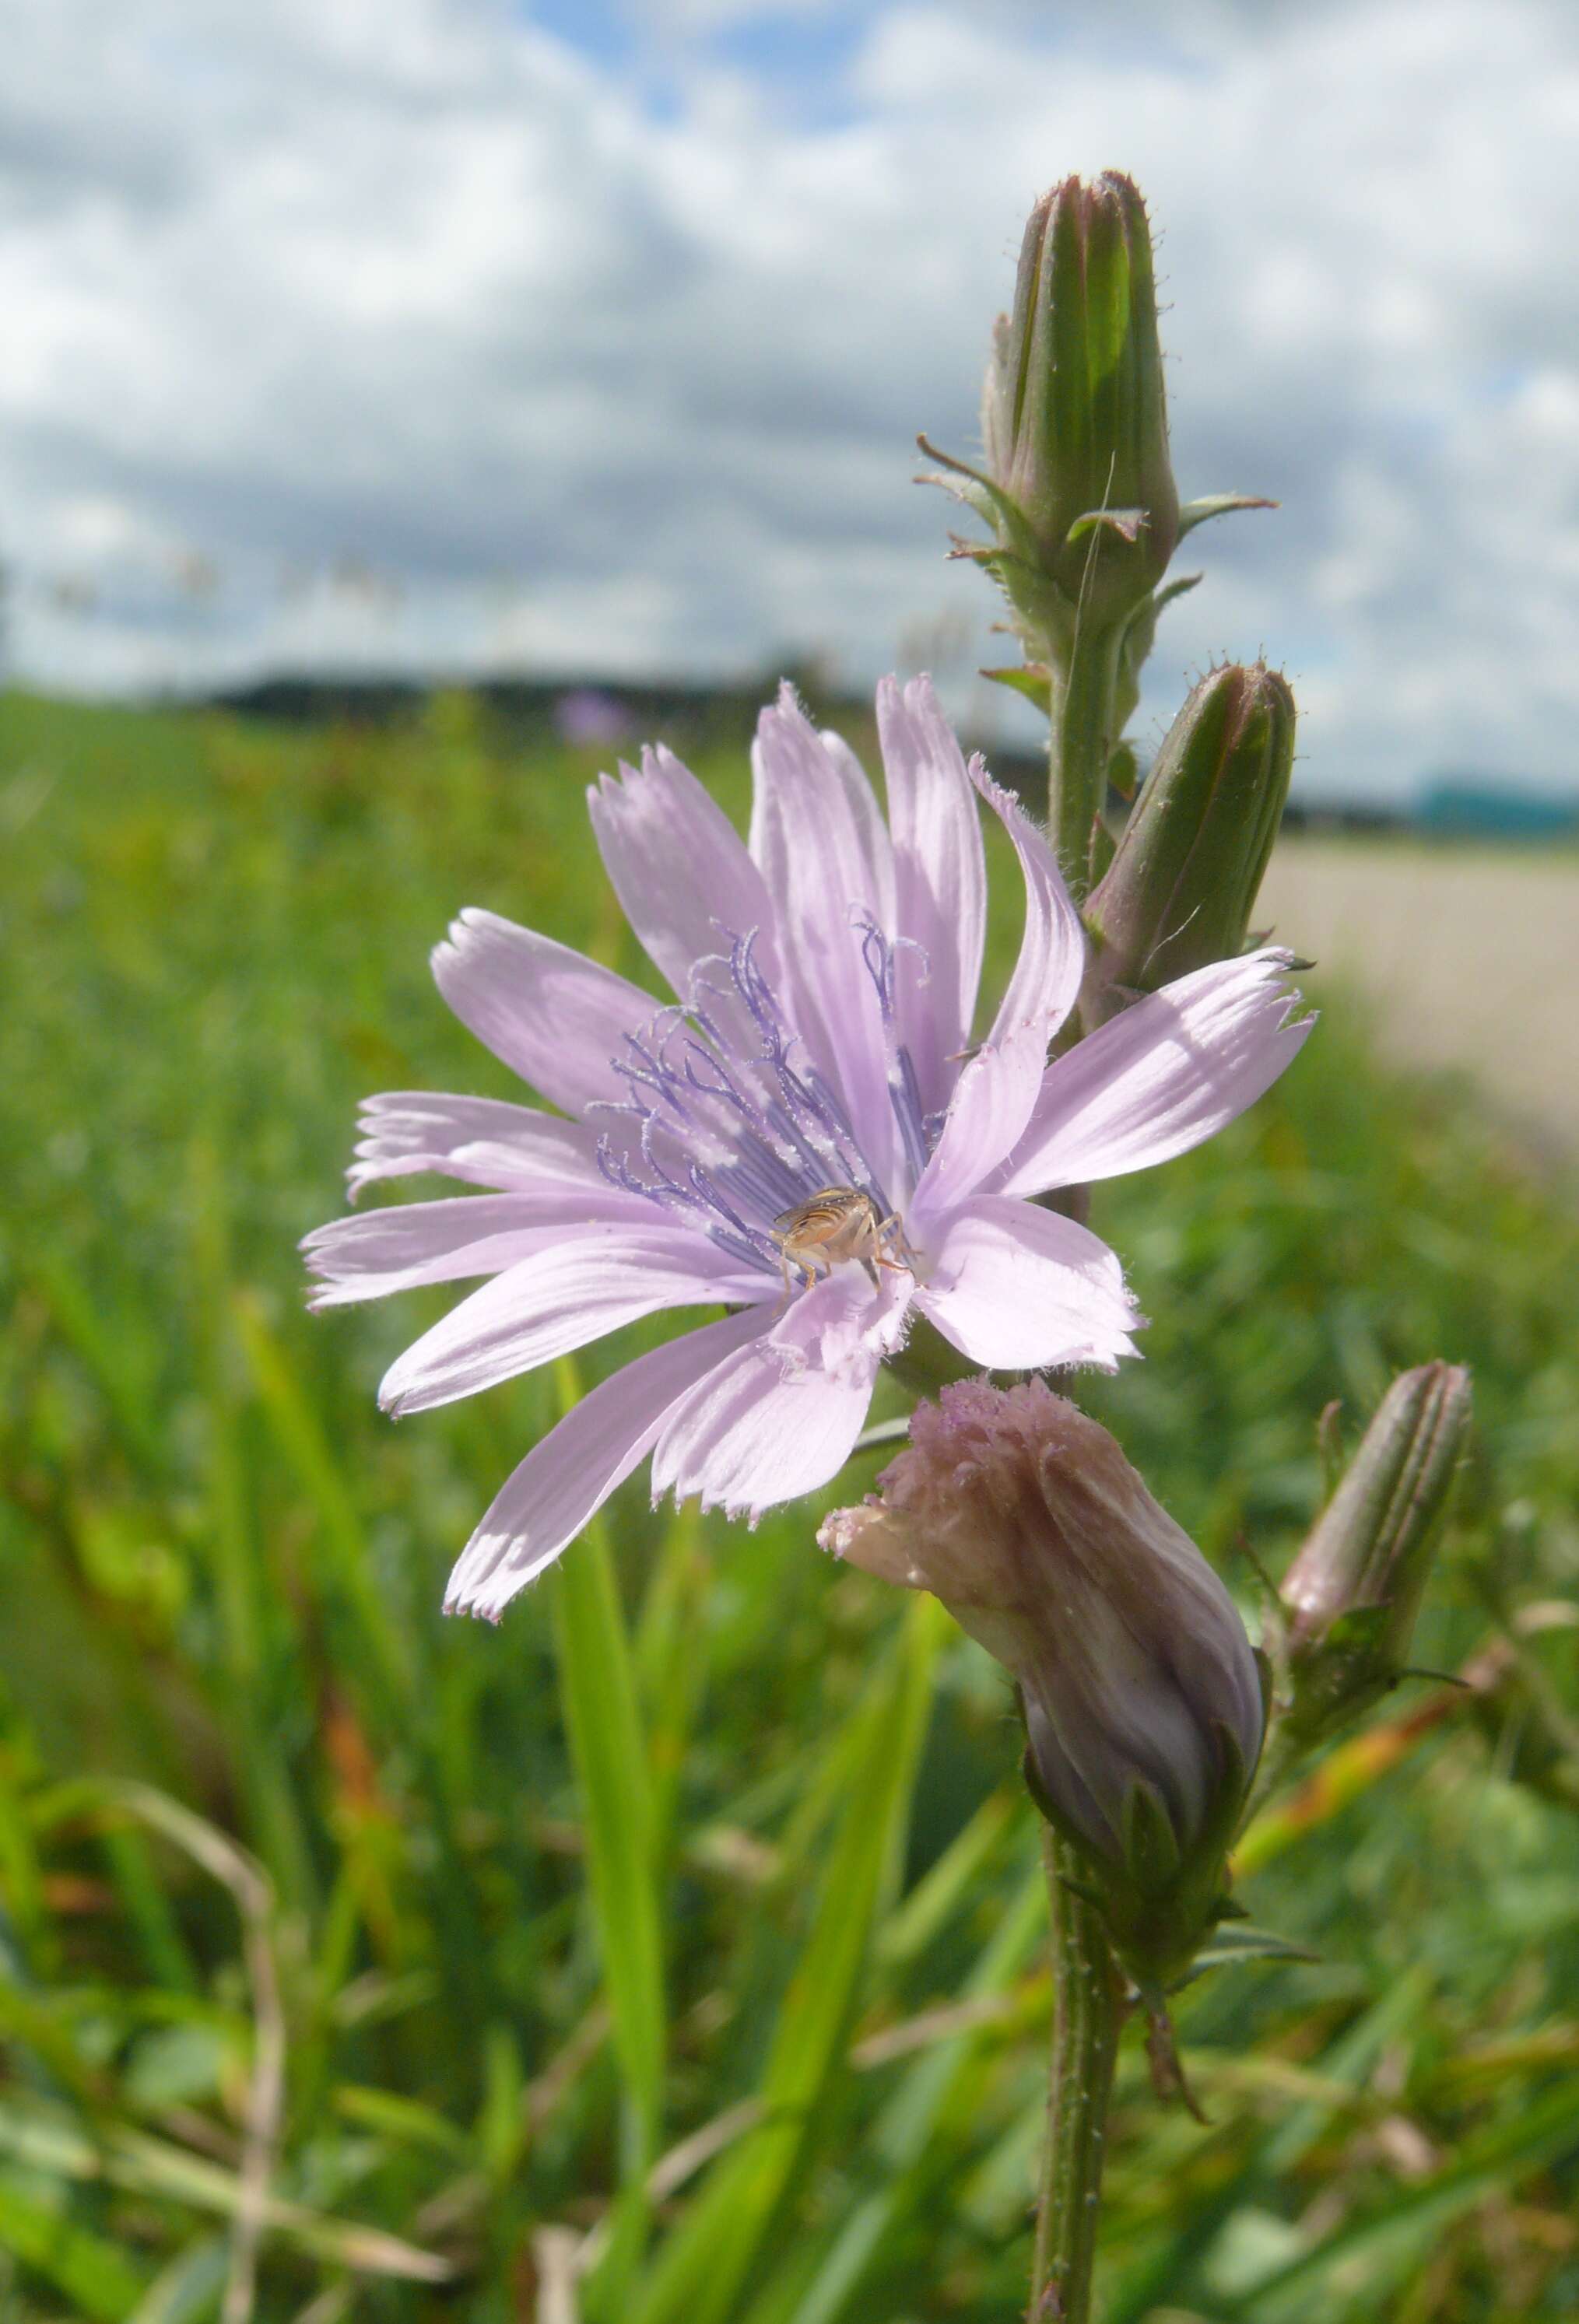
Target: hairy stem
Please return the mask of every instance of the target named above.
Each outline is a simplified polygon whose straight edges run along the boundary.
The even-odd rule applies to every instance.
[[[1054,2013],[1046,2146],[1042,2166],[1028,2324],[1087,2324],[1109,2100],[1124,2007],[1122,1980],[1096,1912],[1066,1884],[1082,1877],[1080,1860],[1068,1842],[1043,1829],[1051,1918]]]
[[[1071,892],[1078,903],[1091,886],[1094,829],[1104,803],[1108,771],[1118,737],[1116,696],[1122,624],[1077,636],[1062,678],[1054,680],[1049,737],[1049,823],[1052,843]],[[1057,670],[1057,659],[1049,652],[1049,665]]]

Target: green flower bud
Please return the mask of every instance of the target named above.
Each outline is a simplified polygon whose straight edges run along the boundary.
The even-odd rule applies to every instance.
[[[1072,177],[1035,205],[1023,238],[1012,315],[998,321],[984,395],[983,426],[989,472],[1034,540],[1038,566],[1071,603],[1081,602],[1098,625],[1133,609],[1159,582],[1177,544],[1178,498],[1168,456],[1165,391],[1149,224],[1142,198],[1131,179],[1110,171],[1088,187]]]
[[[1031,632],[1039,639],[1072,631],[1077,617],[1103,631],[1124,620],[1147,600],[1168,566],[1179,536],[1179,501],[1168,456],[1166,402],[1149,226],[1143,200],[1131,179],[1110,171],[1089,186],[1072,177],[1037,202],[1024,233],[1012,314],[997,319],[983,400],[984,475],[946,463],[970,483],[956,489],[993,525],[996,546],[972,552],[993,570]]]
[[[1179,1970],[1223,1908],[1223,1859],[1261,1744],[1265,1711],[1259,1665],[1228,1591],[1196,1546],[1161,1508],[1108,1432],[1036,1379],[1005,1392],[979,1380],[952,1384],[912,1416],[910,1444],[880,1477],[881,1496],[829,1517],[818,1536],[826,1548],[889,1581],[931,1591],[1017,1680],[1026,1722],[1026,1776],[1040,1810],[1079,1849],[1116,1950],[1137,1978],[1154,1990]]]
[[[1081,897],[1106,866],[1110,844],[1102,818],[1109,780],[1127,767],[1122,738],[1162,607],[1199,576],[1161,586],[1178,540],[1196,525],[1231,511],[1271,503],[1223,493],[1181,505],[1171,468],[1150,229],[1142,198],[1129,177],[1107,171],[1089,186],[1072,177],[1038,201],[1025,229],[1012,314],[998,318],[983,396],[984,466],[974,467],[919,440],[948,473],[929,477],[974,510],[993,533],[989,542],[956,541],[954,551],[990,571],[1006,595],[1027,659],[1022,669],[985,672],[1034,700],[1049,718],[1049,832],[1074,894]]]
[[[1132,994],[1152,991],[1188,972],[1238,954],[1244,946],[1256,899],[1279,824],[1291,775],[1296,721],[1294,700],[1285,679],[1259,662],[1249,668],[1231,664],[1212,671],[1196,687],[1173,723],[1140,793],[1111,864],[1086,904],[1085,918],[1094,945],[1083,1001],[1087,1022],[1094,1027]]]
[[[1403,1374],[1391,1385],[1330,1501],[1284,1577],[1279,1594],[1288,1617],[1286,1648],[1293,1699],[1285,1726],[1290,1740],[1302,1748],[1325,1739],[1380,1699],[1401,1676],[1471,1414],[1472,1394],[1468,1370],[1438,1360]]]

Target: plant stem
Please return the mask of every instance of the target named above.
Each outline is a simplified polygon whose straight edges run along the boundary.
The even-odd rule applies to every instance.
[[[1051,1918],[1054,2011],[1046,2144],[1040,2181],[1029,2324],[1087,2324],[1107,2114],[1124,2005],[1122,1982],[1098,1915],[1066,1882],[1081,1877],[1080,1860],[1070,1844],[1045,1827],[1043,1835]]]
[[[1123,626],[1116,623],[1107,630],[1077,637],[1062,676],[1054,679],[1049,736],[1049,822],[1052,843],[1072,895],[1078,903],[1090,887],[1094,828],[1104,803],[1109,767],[1117,740],[1116,689]],[[1048,666],[1057,670],[1058,662],[1049,649]]]

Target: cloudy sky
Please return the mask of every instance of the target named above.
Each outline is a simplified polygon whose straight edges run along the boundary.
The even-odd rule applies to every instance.
[[[896,662],[938,664],[962,709],[986,717],[975,662],[1002,656],[986,585],[942,556],[951,504],[913,485],[915,431],[968,454],[990,316],[1008,300],[1025,209],[1057,175],[1119,165],[1140,178],[1159,230],[1176,461],[1183,490],[1270,493],[1281,512],[1223,521],[1190,544],[1207,580],[1165,619],[1138,735],[1153,742],[1191,673],[1214,654],[1268,652],[1297,683],[1307,794],[1407,794],[1428,770],[1464,767],[1560,787],[1579,780],[1579,11],[1567,0],[0,0],[0,557],[9,572],[8,658],[33,679],[74,689],[186,685],[300,668],[736,674],[814,653],[861,681]]]

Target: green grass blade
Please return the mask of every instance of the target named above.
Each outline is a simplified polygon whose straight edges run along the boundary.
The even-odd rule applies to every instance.
[[[128,2324],[192,2324],[217,2312],[228,2271],[228,2250],[224,2237],[205,2236],[185,2248],[159,2275],[128,2320]]]
[[[69,2181],[126,2189],[140,2197],[235,2219],[243,2208],[244,2197],[238,2173],[172,2142],[121,2126],[111,2126],[88,2137],[63,2110],[26,2096],[9,2098],[0,2092],[0,2153],[11,2154],[29,2171],[42,2171]],[[309,2205],[271,2194],[263,2204],[264,2228],[329,2264],[410,2282],[435,2283],[447,2282],[457,2271],[448,2260],[383,2229],[320,2212]]]
[[[247,1799],[254,1837],[282,1894],[298,1905],[318,1902],[318,1886],[303,1811],[281,1754],[271,1747],[267,1714],[273,1611],[255,1535],[257,1499],[248,1471],[239,1388],[234,1365],[230,1228],[221,1155],[212,1138],[199,1132],[191,1141],[189,1160],[192,1214],[191,1262],[208,1439],[208,1518],[206,1538],[226,1668],[218,1700],[229,1727],[237,1785]]]
[[[37,1241],[15,1249],[17,1268],[46,1306],[54,1327],[97,1387],[127,1456],[147,1481],[167,1483],[171,1467],[169,1449],[155,1416],[157,1408],[139,1376],[141,1366],[129,1359],[126,1333],[112,1325],[63,1252]]]
[[[843,1814],[806,1943],[783,2001],[760,2090],[762,2126],[720,2162],[687,2218],[664,2250],[633,2310],[633,2324],[733,2324],[745,2285],[780,2214],[816,2151],[818,2116],[838,2072],[859,1999],[874,1915],[902,1838],[929,1709],[931,1673],[946,1621],[936,1601],[922,1596],[909,1607],[897,1653],[870,1681],[851,1722],[859,1738]]]
[[[605,1528],[596,1523],[573,1545],[549,1582],[564,1712],[583,1808],[591,1906],[613,2021],[613,2041],[638,2128],[631,2168],[644,2174],[657,2153],[667,2036],[659,1902],[653,1868],[648,1762],[629,1641]],[[567,1365],[559,1369],[564,1402],[575,1400],[575,1378]]]
[[[1275,2204],[1278,2181],[1296,2170],[1307,2153],[1329,2132],[1342,2103],[1335,2098],[1307,2099],[1283,2112],[1246,2156],[1234,2181],[1196,2202],[1179,2228],[1115,2268],[1106,2287],[1108,2324],[1140,2324],[1158,2302],[1186,2286],[1236,2210],[1260,2203]],[[1429,1969],[1418,1963],[1408,1970],[1332,2043],[1316,2062],[1324,2083],[1359,2094],[1389,2046],[1429,2008],[1434,1977]]]
[[[977,2050],[990,2035],[964,2032],[924,2055],[906,2071],[870,2134],[866,2152],[884,2174],[882,2189],[859,2201],[794,2314],[793,2324],[835,2324],[851,2312],[850,2303],[897,2224],[914,2209],[934,2181],[924,2170],[934,2134]],[[1045,1876],[1039,1859],[1031,1868],[994,1934],[980,1955],[957,1997],[967,2002],[1000,1994],[1020,1975],[1039,1942],[1046,1943],[1047,1914]]]
[[[237,1333],[262,1411],[282,1455],[310,1503],[319,1522],[319,1545],[332,1587],[356,1619],[376,1667],[386,1709],[405,1703],[410,1694],[410,1655],[376,1586],[369,1563],[365,1529],[322,1425],[282,1342],[269,1326],[255,1296],[245,1290],[235,1295],[233,1310]]]
[[[1571,2080],[1465,2142],[1457,2157],[1416,2185],[1391,2188],[1384,2203],[1324,2237],[1314,2248],[1257,2280],[1225,2313],[1251,2324],[1290,2311],[1295,2300],[1334,2271],[1341,2269],[1345,2284],[1362,2290],[1368,2298],[1381,2298],[1415,2268],[1426,2251],[1451,2223],[1504,2188],[1579,2145],[1579,2088]]]
[[[969,1900],[1009,1831],[1025,1813],[1023,1794],[1018,1800],[1005,1788],[991,1793],[882,1927],[877,1939],[877,1957],[887,1968],[898,1968],[920,1955],[951,1918]]]
[[[0,2246],[68,2296],[82,2318],[120,2324],[134,2312],[147,2287],[147,2277],[114,2245],[38,2200],[33,2191],[6,2177],[0,2177]]]
[[[171,1991],[191,1994],[199,1990],[200,1979],[150,1851],[141,1832],[126,1825],[111,1825],[100,1835],[100,1843],[131,1926],[135,1928],[151,1977]]]
[[[710,1570],[701,1545],[699,1512],[692,1507],[677,1511],[669,1521],[646,1590],[633,1644],[635,1666],[648,1727],[654,1863],[662,1870],[669,1858],[680,1779],[706,1676],[706,1656],[697,1646],[704,1619]]]

